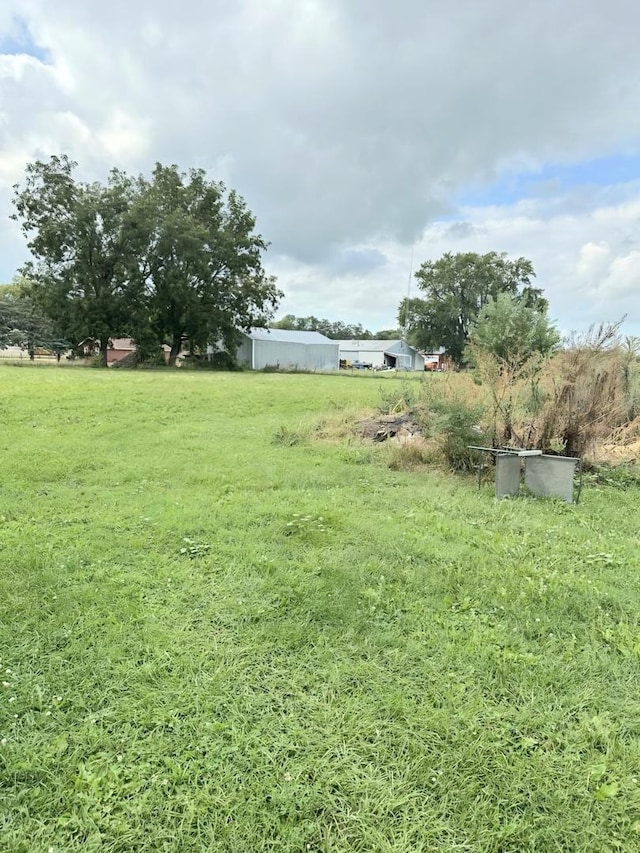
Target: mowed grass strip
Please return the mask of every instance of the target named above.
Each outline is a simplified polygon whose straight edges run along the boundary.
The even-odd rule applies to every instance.
[[[569,851],[640,850],[640,672],[638,492],[588,487],[579,506],[527,499],[495,502],[490,486],[432,471],[397,472],[356,441],[313,441],[313,423],[377,405],[383,380],[372,377],[1,368],[0,610],[0,849],[17,853],[39,851]]]

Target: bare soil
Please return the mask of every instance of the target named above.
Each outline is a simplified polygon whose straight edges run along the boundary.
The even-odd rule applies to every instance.
[[[362,436],[375,442],[381,442],[389,440],[395,440],[399,443],[405,443],[413,438],[422,439],[422,431],[420,426],[409,412],[400,414],[384,415],[367,418],[359,423],[359,429]]]

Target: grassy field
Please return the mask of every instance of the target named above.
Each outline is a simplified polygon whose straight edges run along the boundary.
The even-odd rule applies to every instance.
[[[322,417],[341,418],[379,402],[382,379],[371,376],[173,373],[1,367],[0,372],[0,665],[0,850],[18,853],[56,851],[404,851],[640,851],[640,682],[639,491],[587,486],[579,506],[523,498],[497,503],[489,485],[432,471],[391,472],[376,449],[353,441],[294,441]]]

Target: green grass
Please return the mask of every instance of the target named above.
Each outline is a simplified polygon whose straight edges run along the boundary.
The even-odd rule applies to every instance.
[[[524,498],[496,503],[489,484],[477,491],[472,480],[423,470],[389,471],[377,449],[346,441],[320,442],[311,438],[315,421],[379,404],[381,380],[375,377],[101,371],[0,367],[0,666],[0,849],[15,853],[47,851],[469,851],[640,851],[640,597],[638,575],[640,491],[589,483],[578,507]]]

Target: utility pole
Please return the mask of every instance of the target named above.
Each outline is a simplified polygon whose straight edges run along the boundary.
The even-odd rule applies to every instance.
[[[405,320],[402,332],[403,339],[406,339],[408,331],[408,320],[409,322],[408,306],[410,298],[413,271],[414,257],[414,245],[412,245],[411,252],[410,267],[407,286]]]

